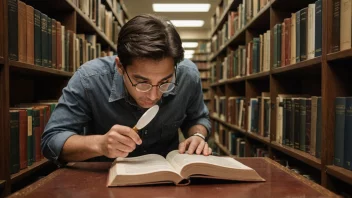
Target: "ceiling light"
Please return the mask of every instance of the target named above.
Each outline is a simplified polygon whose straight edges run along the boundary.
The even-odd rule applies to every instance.
[[[153,4],[153,11],[156,12],[208,12],[210,8],[210,4]]]
[[[204,24],[204,20],[171,20],[172,24],[177,27],[202,27]]]
[[[185,58],[189,59],[193,58],[193,54],[185,54],[184,57]]]
[[[196,48],[198,46],[198,42],[183,42],[182,45],[183,48]]]
[[[193,55],[195,51],[196,50],[186,50],[183,52],[187,55]]]

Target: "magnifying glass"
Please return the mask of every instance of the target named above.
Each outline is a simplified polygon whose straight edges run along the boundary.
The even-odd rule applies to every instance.
[[[138,131],[145,127],[146,125],[150,123],[150,122],[156,115],[159,110],[159,106],[158,105],[154,105],[146,111],[138,121],[136,125],[133,128],[134,131],[138,133]]]

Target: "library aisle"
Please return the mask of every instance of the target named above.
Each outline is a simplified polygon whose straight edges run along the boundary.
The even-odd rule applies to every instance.
[[[185,1],[169,0],[161,1],[116,0],[2,0],[0,4],[0,198],[5,197],[26,187],[56,171],[58,167],[43,156],[40,143],[42,134],[63,90],[73,75],[82,64],[93,59],[117,54],[118,37],[121,27],[133,17],[143,13],[150,13],[168,18],[175,26],[181,37],[186,59],[191,59],[198,69],[203,93],[203,100],[209,111],[209,118],[212,128],[208,143],[215,153],[221,156],[228,156],[245,161],[249,158],[271,159],[283,170],[298,178],[303,177],[314,188],[324,188],[343,197],[352,197],[352,73],[348,65],[352,63],[352,0],[199,0]],[[179,128],[180,141],[184,138]]]

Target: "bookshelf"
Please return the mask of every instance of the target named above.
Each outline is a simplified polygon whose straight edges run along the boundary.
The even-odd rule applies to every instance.
[[[213,25],[213,29],[211,33],[212,43],[211,70],[215,70],[215,79],[209,87],[212,91],[210,112],[214,113],[218,107],[216,107],[217,97],[225,97],[225,115],[229,109],[228,102],[229,97],[245,97],[245,109],[244,128],[230,124],[216,116],[210,115],[213,125],[217,123],[230,131],[243,135],[246,142],[246,156],[248,157],[253,146],[264,144],[268,150],[269,156],[274,159],[278,156],[286,156],[299,164],[304,169],[315,170],[312,172],[317,172],[319,184],[338,193],[351,193],[352,177],[352,171],[334,165],[335,101],[335,97],[352,97],[352,91],[351,87],[352,77],[349,66],[352,59],[352,49],[332,52],[331,45],[333,34],[333,0],[322,0],[322,51],[321,56],[314,56],[302,61],[290,64],[290,58],[286,64],[273,67],[274,61],[274,32],[276,24],[284,24],[284,19],[292,17],[290,13],[294,13],[316,2],[315,0],[297,1],[272,0],[258,11],[256,15],[247,21],[243,28],[236,30],[232,37],[228,35],[225,41],[219,41],[222,29],[228,21],[227,15],[232,11],[236,12],[243,0],[234,0],[228,7],[223,9],[225,13],[222,13],[219,22]],[[284,145],[277,141],[276,99],[281,94],[321,96],[321,142],[321,156],[316,156],[303,150]],[[270,29],[270,70],[251,74],[239,75],[235,77],[229,76],[222,79],[223,65],[230,64],[223,60],[233,51],[238,50],[240,45],[248,46],[254,38],[263,34]],[[249,99],[259,96],[264,92],[269,93],[270,103],[270,133],[268,138],[254,132],[249,132],[247,125],[249,121],[248,115]],[[217,141],[221,150],[226,154],[229,149]],[[218,42],[223,43],[217,47]],[[212,131],[217,132],[218,128]],[[218,6],[222,6],[222,1]]]
[[[42,67],[21,62],[9,60],[9,65],[11,70],[18,70],[18,71],[23,73],[25,72],[32,73],[36,73],[46,75],[52,75],[56,76],[71,77],[73,74],[73,72],[68,72],[50,68]]]
[[[49,172],[55,169],[55,165],[46,159],[37,160],[31,165],[24,168],[11,175],[10,166],[10,120],[9,109],[17,104],[24,103],[34,103],[40,100],[56,100],[60,97],[62,90],[74,73],[74,72],[81,63],[76,63],[68,60],[67,68],[58,68],[53,65],[49,66],[41,66],[29,63],[29,60],[23,61],[16,60],[9,58],[10,50],[8,47],[10,42],[8,31],[10,25],[8,20],[11,20],[9,8],[9,5],[18,5],[18,0],[6,0],[0,2],[0,29],[6,31],[0,31],[0,197],[6,197],[15,190],[40,176]],[[98,26],[98,22],[93,20],[94,16],[90,16],[79,7],[76,0],[45,0],[41,1],[31,0],[22,0],[25,4],[30,6],[65,26],[65,30],[70,31],[76,34],[95,35],[96,43],[101,45],[101,51],[94,51],[82,61],[86,61],[94,58],[96,52],[98,56],[110,55],[116,52],[116,41],[113,36]],[[104,5],[107,12],[111,12],[111,14],[115,19],[111,18],[111,23],[122,25],[129,19],[122,0],[102,0],[102,5]],[[121,5],[120,9],[123,20],[119,17],[117,11],[112,8],[117,5]],[[78,57],[72,51],[68,53],[73,57]],[[26,33],[24,37],[31,38]],[[87,37],[85,41],[90,42]],[[62,49],[67,50],[68,48]]]

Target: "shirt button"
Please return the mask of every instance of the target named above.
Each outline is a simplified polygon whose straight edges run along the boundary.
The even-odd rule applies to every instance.
[[[145,129],[144,134],[147,135],[147,130],[146,131]]]

